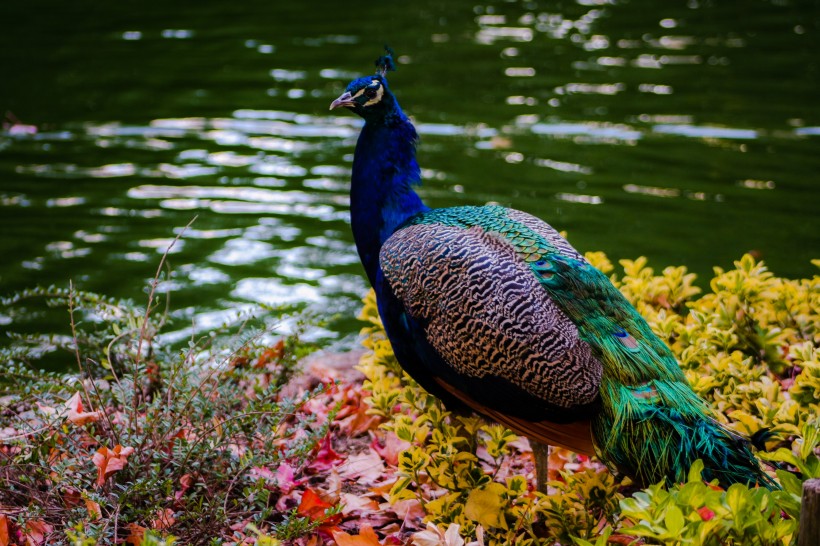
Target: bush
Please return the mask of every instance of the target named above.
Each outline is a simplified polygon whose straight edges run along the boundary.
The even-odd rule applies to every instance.
[[[398,366],[377,314],[373,292],[366,299],[361,318],[369,323],[364,344],[369,350],[360,363],[373,412],[388,419],[384,426],[410,445],[399,459],[398,478],[391,492],[392,500],[418,498],[427,513],[426,519],[441,533],[455,525],[465,539],[489,545],[516,544],[605,544],[609,539],[626,543],[641,536],[651,544],[677,545],[748,544],[789,544],[797,528],[802,480],[820,476],[818,417],[820,413],[820,367],[817,356],[820,339],[820,278],[792,280],[778,278],[747,254],[729,272],[716,268],[711,293],[698,298],[701,291],[694,283],[695,276],[682,267],[669,267],[657,276],[644,259],[621,261],[624,275],[612,274],[611,279],[647,319],[654,332],[671,345],[694,389],[717,409],[720,419],[735,431],[764,440],[768,451],[760,456],[778,465],[777,476],[784,490],[774,492],[735,484],[726,491],[700,480],[700,466],[693,466],[687,483],[666,488],[658,484],[623,499],[627,483],[615,479],[599,464],[553,447],[551,458],[551,494],[547,497],[533,490],[527,479],[530,469],[510,463],[510,455],[528,456],[512,433],[496,425],[449,415],[438,401],[423,392]],[[615,269],[603,253],[587,253],[588,261],[609,275]]]
[[[286,538],[308,533],[322,524],[323,517],[307,517],[288,506],[277,506],[281,491],[276,484],[315,453],[329,425],[304,406],[333,387],[321,384],[308,391],[285,397],[281,389],[296,372],[298,360],[311,350],[297,334],[276,334],[276,328],[244,316],[240,327],[212,333],[180,350],[163,346],[157,335],[164,320],[152,318],[157,306],[143,308],[73,289],[33,289],[2,300],[5,314],[13,319],[47,308],[67,308],[70,330],[62,335],[12,334],[0,351],[0,544],[57,544],[200,544],[242,539],[254,529],[264,538],[264,529]],[[70,374],[37,370],[44,359],[78,371]]]

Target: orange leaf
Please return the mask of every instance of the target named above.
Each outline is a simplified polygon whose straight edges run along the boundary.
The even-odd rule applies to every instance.
[[[339,513],[328,516],[325,513],[327,509],[332,508],[332,505],[322,500],[320,496],[311,489],[306,489],[302,496],[297,512],[299,515],[308,517],[312,521],[320,521],[321,525],[318,527],[318,531],[328,534],[337,531],[336,526],[341,520],[343,514]]]
[[[9,522],[7,516],[0,514],[0,546],[10,546],[10,535]]]
[[[127,457],[134,452],[134,448],[130,447],[124,447],[118,444],[112,450],[104,447],[97,450],[92,459],[93,463],[98,469],[98,477],[96,483],[97,487],[101,486],[111,474],[124,468],[127,463]]]
[[[84,499],[87,510],[92,521],[95,521],[102,518],[101,510],[100,505],[96,502],[89,499]]]
[[[311,521],[315,521],[324,517],[325,510],[332,507],[332,505],[322,500],[320,496],[310,489],[306,489],[302,496],[297,512],[299,515],[309,517]]]
[[[158,511],[156,518],[151,522],[151,528],[160,530],[165,529],[169,527],[175,523],[175,519],[173,510],[166,508]]]
[[[83,406],[80,393],[78,390],[66,403],[66,408],[68,409],[67,416],[68,421],[79,426],[91,422],[95,422],[99,420],[101,416],[101,412],[97,411],[91,412],[85,412]]]
[[[258,369],[264,367],[270,363],[275,363],[282,359],[284,355],[285,344],[283,340],[280,339],[275,345],[264,350],[257,360],[253,367]]]
[[[127,527],[129,531],[129,535],[126,539],[126,544],[133,546],[139,546],[141,545],[146,528],[138,525],[134,523],[130,523]]]
[[[373,530],[368,524],[364,524],[360,530],[359,535],[349,535],[348,533],[341,531],[337,531],[333,532],[333,538],[336,542],[338,546],[382,546],[382,544]]]
[[[26,546],[37,546],[44,543],[46,536],[52,531],[53,527],[42,520],[29,520],[25,525],[24,533],[26,540]]]

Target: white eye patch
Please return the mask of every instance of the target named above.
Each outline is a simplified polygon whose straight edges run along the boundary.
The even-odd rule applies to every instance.
[[[364,103],[364,107],[370,106],[377,103],[382,99],[384,91],[383,87],[379,84],[378,80],[373,80],[371,85],[376,84],[379,86],[375,88],[376,94],[366,102]],[[369,90],[373,90],[373,87],[366,87],[359,90],[352,98],[356,98],[360,96]]]

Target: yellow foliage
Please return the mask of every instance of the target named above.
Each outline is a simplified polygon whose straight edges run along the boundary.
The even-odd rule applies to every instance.
[[[671,346],[694,390],[715,408],[717,418],[741,434],[751,436],[767,428],[773,435],[766,440],[771,448],[786,445],[768,458],[801,465],[807,473],[820,473],[814,449],[820,436],[816,417],[820,412],[820,276],[797,280],[779,278],[748,254],[726,271],[716,267],[710,293],[701,296],[694,275],[682,267],[666,267],[657,276],[645,258],[619,261],[623,274],[618,274],[609,259],[601,252],[586,253],[587,260],[605,273],[647,320],[653,331]],[[393,501],[416,497],[427,512],[427,521],[444,528],[456,523],[465,538],[475,537],[477,526],[483,527],[485,545],[519,544],[590,543],[583,540],[606,536],[618,526],[619,483],[606,471],[561,472],[563,480],[551,483],[551,496],[533,492],[523,475],[494,479],[516,437],[502,426],[485,424],[473,417],[453,417],[400,369],[380,322],[372,290],[366,298],[360,318],[368,323],[363,344],[368,350],[357,367],[365,376],[371,411],[387,418],[385,427],[412,445],[399,457],[398,478],[390,494]],[[700,520],[695,506],[688,512],[679,508],[663,515],[666,531],[690,524],[683,517]],[[768,496],[749,494],[750,516]],[[789,530],[784,527],[773,534],[772,544],[782,544]],[[799,483],[778,471],[779,478],[790,480],[784,487],[799,488]],[[547,534],[533,530],[536,520],[547,526]],[[642,534],[669,543],[647,530]],[[704,521],[698,532],[711,528]],[[736,488],[734,496],[747,494]]]

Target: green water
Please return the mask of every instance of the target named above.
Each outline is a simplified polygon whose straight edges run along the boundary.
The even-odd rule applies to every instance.
[[[171,292],[177,331],[205,331],[256,302],[301,304],[332,319],[322,335],[348,344],[359,327],[353,318],[366,288],[349,231],[347,183],[359,122],[351,113],[326,110],[350,78],[371,72],[385,42],[402,57],[390,84],[423,136],[418,158],[425,174],[424,198],[432,207],[497,202],[534,213],[564,231],[580,250],[604,250],[614,259],[648,255],[651,265],[685,264],[702,276],[754,249],[781,276],[812,275],[811,258],[820,257],[820,218],[817,213],[820,160],[820,8],[817,1],[710,1],[584,0],[576,2],[360,2],[318,1],[166,2],[6,1],[0,5],[0,112],[9,112],[0,139],[0,287],[4,294],[36,284],[75,284],[82,288],[140,301],[165,247],[195,215],[197,219],[170,254],[173,277],[160,288]]]

